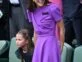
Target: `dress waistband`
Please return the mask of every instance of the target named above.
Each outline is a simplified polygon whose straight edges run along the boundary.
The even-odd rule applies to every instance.
[[[40,37],[51,36],[55,36],[56,38],[56,35],[54,34],[44,34],[40,35],[36,35]]]

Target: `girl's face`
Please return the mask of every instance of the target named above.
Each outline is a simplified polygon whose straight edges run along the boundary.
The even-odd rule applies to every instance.
[[[19,48],[21,48],[27,45],[28,44],[28,40],[25,40],[22,35],[23,34],[17,34],[16,37],[16,43]]]
[[[46,0],[33,0],[36,4],[38,6],[43,6],[45,1]]]

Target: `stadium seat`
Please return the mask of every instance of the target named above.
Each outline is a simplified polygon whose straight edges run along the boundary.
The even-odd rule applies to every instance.
[[[73,50],[73,49],[69,44],[65,43],[64,44],[64,45],[61,57],[61,62],[72,62]]]
[[[80,47],[75,48],[74,55],[73,62],[82,62],[82,46],[78,46]]]
[[[11,39],[11,41],[9,53],[9,62],[21,62],[19,58],[18,59],[15,53],[17,49],[16,42],[16,38],[15,37]]]
[[[0,58],[0,62],[9,62],[9,59],[7,58]]]
[[[9,48],[10,44],[9,41],[4,40],[0,40],[0,56],[6,52]],[[0,57],[0,62],[8,62],[8,58],[4,58]]]

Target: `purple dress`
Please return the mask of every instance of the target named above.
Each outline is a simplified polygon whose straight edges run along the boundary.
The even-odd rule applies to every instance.
[[[34,28],[34,29],[37,34],[37,41],[35,42],[37,42],[35,47],[33,57],[32,62],[62,62],[60,60],[61,54],[60,53],[60,49],[58,43],[58,41],[56,37],[55,31],[56,27],[56,23],[60,21],[62,18],[60,14],[60,12],[57,6],[57,5],[51,3],[47,5],[36,9],[34,12],[28,12],[28,16],[31,23],[32,21]]]

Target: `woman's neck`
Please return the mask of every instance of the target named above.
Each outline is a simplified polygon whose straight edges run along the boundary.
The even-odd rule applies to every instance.
[[[36,4],[37,6],[37,8],[44,6],[43,4],[38,4],[40,3]]]

